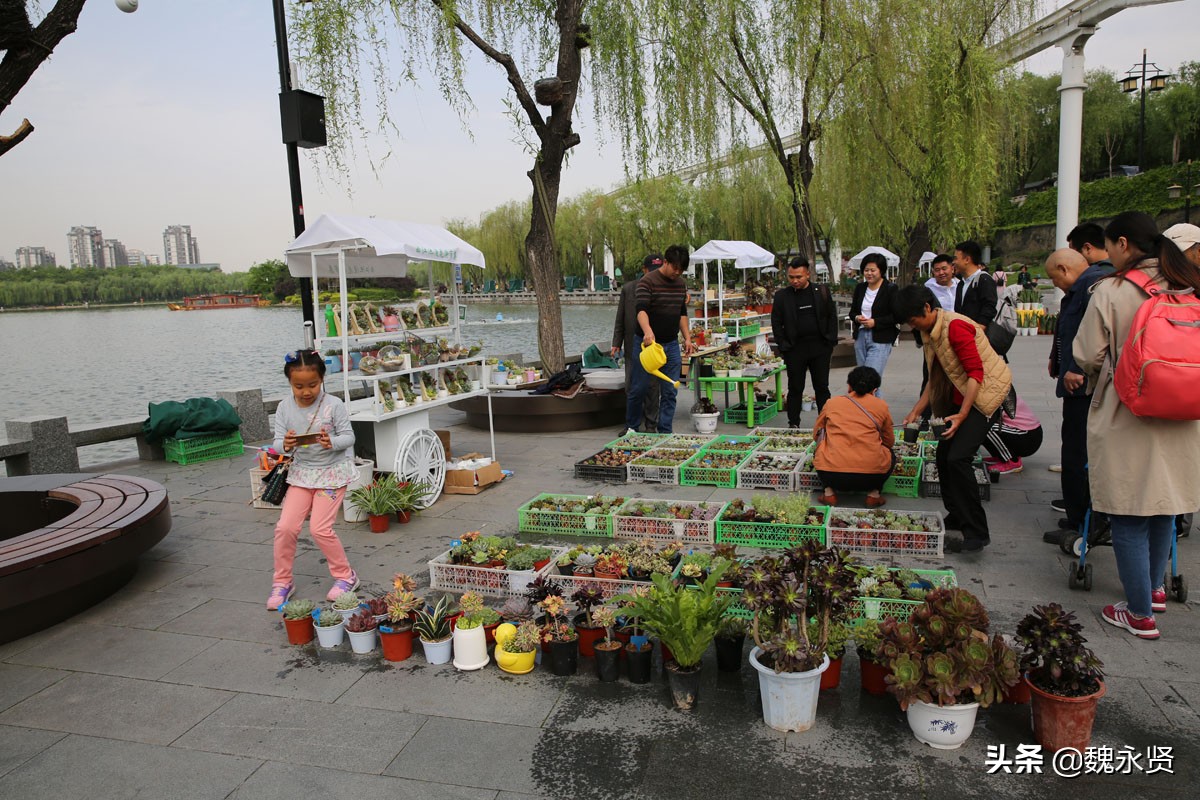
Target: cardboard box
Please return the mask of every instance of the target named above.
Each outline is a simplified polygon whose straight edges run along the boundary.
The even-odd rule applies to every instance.
[[[452,458],[451,445],[451,438],[450,431],[446,430],[434,430],[442,445],[445,452],[445,458],[448,460]]]
[[[496,461],[478,469],[447,469],[445,476],[445,483],[443,491],[446,494],[478,494],[489,486],[501,481],[504,477],[501,467]],[[482,454],[473,453],[462,458],[478,457]]]

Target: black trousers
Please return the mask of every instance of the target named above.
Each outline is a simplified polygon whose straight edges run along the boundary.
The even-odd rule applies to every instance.
[[[1082,523],[1090,501],[1090,493],[1086,467],[1088,460],[1087,437],[1087,422],[1091,397],[1066,397],[1062,399],[1061,454],[1061,483],[1068,522],[1078,530]]]
[[[964,541],[976,540],[989,541],[990,537],[986,515],[979,494],[972,462],[993,423],[1000,418],[999,408],[989,420],[978,409],[972,408],[951,439],[939,441],[936,457],[943,502],[949,516],[957,521],[963,533]]]
[[[799,424],[802,400],[806,384],[806,373],[811,373],[813,388],[818,410],[822,408],[831,395],[829,387],[829,377],[832,349],[824,340],[805,340],[796,344],[787,352],[783,354],[788,380],[786,411],[789,424]]]
[[[1007,428],[999,422],[990,429],[983,446],[991,456],[1005,462],[1028,457],[1033,455],[1039,450],[1043,440],[1043,431],[1041,427],[1028,431],[1023,431]]]

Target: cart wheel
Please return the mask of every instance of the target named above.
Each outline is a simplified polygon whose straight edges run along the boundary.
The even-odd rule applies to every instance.
[[[1182,574],[1171,577],[1171,581],[1172,593],[1176,601],[1180,603],[1187,603],[1188,589],[1186,579]]]
[[[1081,588],[1083,584],[1081,573],[1077,566],[1073,566],[1069,569],[1068,578],[1068,585],[1069,589],[1074,590]]]
[[[1075,536],[1071,543],[1071,554],[1076,557],[1082,556],[1085,551],[1085,543],[1082,536]]]
[[[1087,563],[1083,569],[1082,588],[1086,591],[1091,591],[1093,584],[1093,566],[1091,563]]]
[[[430,429],[416,429],[401,439],[396,452],[394,470],[399,480],[407,482],[422,482],[428,485],[431,490],[417,505],[418,510],[426,508],[436,501],[442,492],[445,478],[445,452],[439,438]]]
[[[1081,536],[1077,533],[1070,533],[1063,536],[1060,545],[1060,549],[1065,555],[1078,557],[1078,553],[1075,548],[1077,543],[1081,541]]]

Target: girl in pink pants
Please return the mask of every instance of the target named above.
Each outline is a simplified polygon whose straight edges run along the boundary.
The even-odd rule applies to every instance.
[[[286,603],[294,589],[293,565],[298,538],[306,516],[312,536],[324,555],[334,582],[326,598],[332,601],[343,592],[357,589],[359,581],[333,528],[336,515],[348,485],[357,475],[353,459],[354,438],[347,409],[341,400],[323,392],[324,362],[318,352],[302,350],[287,356],[284,370],[292,389],[292,396],[282,400],[275,414],[275,447],[293,458],[288,475],[289,488],[284,498],[281,515],[275,528],[273,587],[267,602],[268,610],[276,610]]]

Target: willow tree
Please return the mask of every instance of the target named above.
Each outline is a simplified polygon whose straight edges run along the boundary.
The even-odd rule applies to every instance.
[[[856,245],[884,244],[903,249],[902,275],[906,275],[933,242],[943,244],[988,231],[1003,173],[1000,116],[1006,113],[1000,77],[1005,66],[990,47],[1027,20],[1033,0],[949,0],[931,6],[918,0],[878,0],[857,23],[867,58],[848,81],[842,104],[819,151],[822,202],[837,220],[838,238]]]

